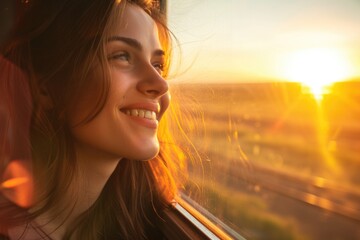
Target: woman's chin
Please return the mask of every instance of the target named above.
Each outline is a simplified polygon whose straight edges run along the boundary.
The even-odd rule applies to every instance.
[[[155,150],[151,151],[148,152],[140,155],[140,154],[134,158],[132,159],[139,161],[148,161],[152,159],[158,155],[159,151],[159,150],[158,148],[155,152]]]
[[[158,155],[160,149],[159,148],[159,143],[148,146],[143,146],[138,148],[138,150],[133,152],[129,159],[141,161],[147,161],[152,159]]]

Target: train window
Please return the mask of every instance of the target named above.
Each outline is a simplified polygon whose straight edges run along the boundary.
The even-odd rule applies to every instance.
[[[356,0],[272,1],[255,0],[223,1],[182,1],[168,0],[167,5],[169,26],[179,41],[181,50],[174,49],[174,55],[177,60],[170,81],[174,98],[180,102],[181,123],[187,139],[182,141],[190,142],[194,148],[186,150],[193,159],[189,164],[189,179],[181,193],[181,200],[200,214],[198,222],[209,221],[235,239],[351,239],[360,239],[360,157],[359,153],[360,145],[360,46],[360,2]]]

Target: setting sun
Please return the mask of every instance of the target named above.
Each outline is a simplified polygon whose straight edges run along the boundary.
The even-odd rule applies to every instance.
[[[351,76],[351,65],[344,53],[337,49],[329,48],[311,48],[298,51],[293,53],[286,59],[285,68],[285,76],[288,80],[302,83],[313,93],[316,98],[320,98],[328,86],[335,82],[344,80]]]

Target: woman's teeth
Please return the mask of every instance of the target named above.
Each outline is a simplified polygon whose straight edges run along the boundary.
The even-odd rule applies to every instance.
[[[156,120],[156,113],[153,111],[138,109],[130,109],[132,110],[127,110],[125,111],[126,115],[139,117],[148,119],[152,120]]]

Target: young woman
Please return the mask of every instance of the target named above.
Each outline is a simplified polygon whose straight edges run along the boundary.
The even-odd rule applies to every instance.
[[[0,170],[2,175],[0,190],[0,234],[8,239],[161,239],[162,210],[166,209],[175,196],[181,163],[180,152],[169,136],[164,114],[169,105],[168,85],[166,81],[170,50],[170,36],[156,4],[145,0],[53,0],[30,0],[21,2],[21,14],[11,36],[1,52],[3,56],[0,60],[0,82],[1,86],[0,109],[1,123],[7,126],[1,128]]]

